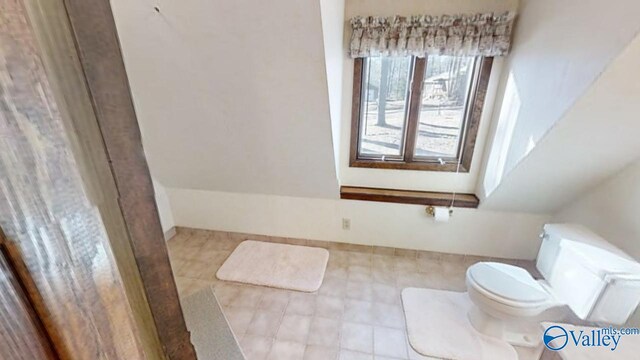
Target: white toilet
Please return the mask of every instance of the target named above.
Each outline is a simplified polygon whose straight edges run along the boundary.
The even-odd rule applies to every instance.
[[[500,338],[517,347],[541,349],[541,321],[560,321],[572,312],[581,319],[599,324],[624,324],[640,302],[640,264],[619,249],[580,225],[568,224],[546,224],[542,236],[542,242],[535,265],[544,278],[536,280],[524,269],[516,266],[491,262],[480,262],[469,267],[466,275],[467,289],[474,306],[468,313],[468,318],[475,329],[487,335]]]

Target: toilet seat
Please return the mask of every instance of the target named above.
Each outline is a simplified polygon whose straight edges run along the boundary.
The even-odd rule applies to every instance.
[[[521,308],[538,307],[542,304],[551,301],[552,297],[525,269],[515,266],[506,264],[491,262],[481,262],[473,265],[467,270],[467,281],[469,285],[489,299],[511,307]]]

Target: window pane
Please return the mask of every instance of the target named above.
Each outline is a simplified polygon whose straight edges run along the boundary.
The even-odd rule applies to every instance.
[[[458,155],[459,143],[464,125],[466,105],[474,69],[475,57],[449,56],[428,56],[420,107],[418,134],[416,139],[415,158],[441,158],[445,160],[457,159]]]
[[[362,96],[363,104],[360,125],[359,155],[362,157],[375,158],[385,157],[396,158],[403,156],[403,147],[406,117],[409,80],[411,64],[411,57],[383,57],[369,58],[366,62],[366,66],[363,76],[363,88]]]

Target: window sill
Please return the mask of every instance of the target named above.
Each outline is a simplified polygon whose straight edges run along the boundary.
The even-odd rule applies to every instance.
[[[453,198],[453,193],[403,190],[372,188],[347,186],[342,186],[340,190],[340,195],[341,199],[358,200],[409,204],[439,206],[450,206]],[[460,194],[456,193],[453,206],[463,208],[477,208],[479,204],[479,200],[475,194],[470,194],[466,193]]]
[[[385,169],[408,170],[433,171],[448,172],[454,172],[467,173],[470,171],[462,164],[458,167],[458,163],[449,163],[441,164],[433,162],[415,162],[393,161],[385,161],[369,160],[358,159],[350,161],[350,167],[364,168]]]

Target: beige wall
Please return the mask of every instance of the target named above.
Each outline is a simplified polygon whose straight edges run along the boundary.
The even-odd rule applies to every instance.
[[[622,171],[616,174],[597,186],[588,190],[580,195],[576,200],[560,209],[553,217],[554,221],[567,222],[575,222],[585,225],[638,260],[640,260],[640,214],[638,210],[638,204],[640,204],[640,160],[629,165]]]
[[[373,15],[382,16],[405,15],[434,14],[432,15],[449,14],[468,14],[491,11],[496,12],[500,12],[517,9],[519,0],[409,0],[346,0],[345,17],[349,19],[354,16],[368,16]]]
[[[161,183],[154,179],[153,182],[156,204],[158,209],[158,213],[160,218],[161,225],[164,233],[167,234],[171,229],[175,227],[175,222],[174,220],[170,202],[167,193],[166,189]]]
[[[331,122],[320,5],[319,1],[280,0],[264,2],[245,0],[223,1],[201,0],[166,1],[158,3],[146,1],[112,0],[112,6],[138,117],[142,128],[145,150],[153,176],[167,187],[298,196],[338,198],[338,188],[332,143]]]
[[[319,199],[172,189],[167,189],[176,222],[180,226],[319,240],[435,251],[511,258],[534,259],[539,246],[538,234],[549,217],[518,213],[497,212],[468,209],[455,209],[453,216],[448,223],[437,223],[427,216],[423,206],[347,200]],[[351,219],[351,230],[342,230],[342,218]]]

